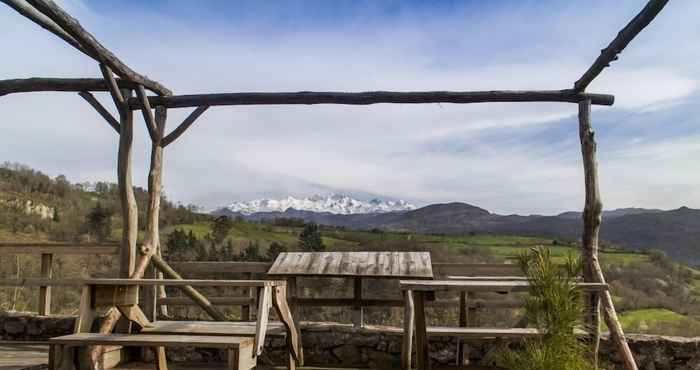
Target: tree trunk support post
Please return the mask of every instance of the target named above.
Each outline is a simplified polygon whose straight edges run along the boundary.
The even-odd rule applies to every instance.
[[[51,286],[41,286],[39,294],[39,305],[38,309],[39,315],[51,315]],[[52,279],[52,263],[53,255],[49,253],[41,254],[41,277],[45,279]]]
[[[583,226],[582,243],[584,263],[584,278],[586,282],[606,283],[598,258],[599,236],[603,208],[599,188],[596,154],[596,145],[594,132],[591,126],[590,114],[591,110],[591,102],[588,98],[579,103],[579,132],[583,162],[585,183],[585,204],[583,214]],[[600,296],[600,302],[603,308],[605,320],[610,330],[611,338],[617,346],[626,370],[638,370],[631,351],[627,343],[615,310],[611,295],[609,290],[605,290]],[[588,309],[587,320],[589,325],[593,325],[592,329],[593,349],[597,351],[599,344],[599,333],[598,300],[596,295],[591,295],[588,301]],[[597,352],[594,357],[597,359]]]

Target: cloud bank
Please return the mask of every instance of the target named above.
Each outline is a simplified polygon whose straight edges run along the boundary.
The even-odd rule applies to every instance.
[[[190,2],[171,1],[140,3],[62,1],[62,5],[131,67],[160,81],[179,94],[206,92],[329,90],[403,90],[556,89],[570,87],[620,29],[644,5],[637,1],[585,2],[591,12],[579,12],[580,2],[482,4],[469,2],[455,2],[434,7],[410,2],[288,2],[275,7],[262,2],[213,2],[196,7]],[[547,103],[468,105],[433,104],[429,105],[212,107],[179,141],[166,148],[164,186],[169,198],[212,208],[235,200],[336,191],[401,198],[420,205],[434,202],[464,201],[502,213],[553,213],[582,207],[583,189],[575,105]],[[686,205],[700,208],[700,171],[694,171],[700,153],[698,119],[700,68],[695,62],[700,56],[700,32],[693,17],[700,12],[700,3],[690,0],[673,2],[588,89],[616,95],[615,107],[595,107],[592,122],[598,133],[602,193],[606,208],[632,206],[670,208]],[[25,163],[54,175],[64,174],[77,181],[115,180],[117,136],[76,94],[43,93],[1,97],[0,102],[3,133],[0,137],[0,159]],[[0,11],[0,28],[5,54],[0,79],[39,76],[99,76],[98,65],[4,6]],[[134,149],[135,183],[145,185],[150,148],[140,115],[136,115],[138,127]],[[188,114],[188,110],[170,110],[169,123],[171,129]],[[101,96],[106,106],[111,104],[107,95]]]

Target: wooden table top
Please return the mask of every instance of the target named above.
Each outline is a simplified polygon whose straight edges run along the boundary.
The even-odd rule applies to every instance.
[[[290,252],[288,253],[281,253],[267,273],[267,277],[356,277],[406,279],[433,279],[431,258],[429,252]]]
[[[457,291],[486,292],[507,292],[528,291],[530,284],[527,280],[504,281],[496,281],[470,280],[466,281],[454,280],[433,280],[429,281],[417,280],[401,280],[400,285],[402,290],[423,291],[444,291],[448,290]],[[599,283],[575,283],[579,289],[590,291],[603,291],[608,289],[608,285]]]

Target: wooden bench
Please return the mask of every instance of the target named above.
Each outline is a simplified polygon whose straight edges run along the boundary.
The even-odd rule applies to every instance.
[[[255,321],[247,322],[226,322],[204,321],[157,321],[150,323],[153,325],[142,329],[140,333],[151,334],[184,334],[201,335],[224,336],[233,336],[254,337],[256,333],[256,327],[257,323]],[[269,322],[266,332],[266,336],[272,336],[283,337],[287,335],[283,323],[279,322]]]
[[[73,364],[77,370],[81,368],[74,350],[77,347],[92,345],[114,345],[128,347],[147,347],[153,349],[155,357],[155,370],[167,370],[167,363],[158,348],[167,347],[195,347],[224,349],[228,351],[228,368],[234,370],[250,370],[257,364],[253,354],[254,346],[253,338],[247,337],[219,336],[187,335],[163,335],[141,334],[114,334],[79,333],[49,339],[50,347],[49,370],[70,369]]]
[[[251,360],[254,366],[258,356],[262,353],[266,336],[268,332],[286,336],[288,347],[288,369],[294,369],[302,360],[299,333],[290,312],[286,298],[286,282],[275,280],[168,280],[146,279],[89,279],[84,281],[79,315],[74,332],[78,334],[90,334],[93,323],[98,316],[97,309],[118,309],[124,317],[141,328],[141,334],[129,334],[133,336],[155,337],[159,339],[170,336],[172,345],[179,343],[179,337],[194,338],[201,337],[208,343],[217,336],[223,344],[228,340],[242,342],[252,341]],[[229,322],[205,322],[201,323],[184,321],[177,322],[150,322],[138,305],[139,286],[154,286],[154,285],[177,286],[224,286],[258,288],[258,308],[256,321],[244,324]],[[72,346],[80,346],[80,339],[85,338],[83,346],[101,345],[112,340],[121,342],[121,334],[102,334],[98,337],[89,336],[64,338],[59,336],[56,340],[69,340]],[[165,368],[165,345],[149,344],[155,349],[158,368]],[[269,311],[274,307],[281,322],[269,326]],[[97,339],[100,344],[90,344]],[[116,336],[110,340],[110,335]]]
[[[461,293],[490,292],[524,292],[529,290],[531,284],[526,280],[522,279],[512,280],[490,280],[485,278],[463,280],[401,280],[400,285],[405,297],[404,329],[402,355],[402,367],[410,370],[411,360],[412,342],[415,329],[416,345],[416,355],[418,370],[430,370],[428,339],[429,335],[440,336],[448,336],[472,339],[521,339],[543,335],[539,330],[531,328],[485,328],[463,327],[426,327],[425,306],[427,300],[433,300],[436,292],[445,291],[457,291]],[[578,288],[587,291],[603,291],[608,289],[607,284],[593,283],[577,283]]]

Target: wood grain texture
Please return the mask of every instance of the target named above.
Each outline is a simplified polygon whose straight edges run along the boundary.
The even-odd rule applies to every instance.
[[[423,291],[446,291],[450,290],[455,291],[482,292],[514,292],[527,291],[530,287],[530,282],[521,280],[515,281],[479,281],[467,280],[468,281],[459,280],[401,280],[400,285],[402,290]],[[608,291],[608,285],[604,283],[577,283],[576,286],[580,289],[586,291]]]
[[[429,279],[433,277],[430,254],[427,252],[297,252],[280,253],[267,274],[270,277],[306,276],[341,277],[392,278],[419,278]]]
[[[93,254],[119,254],[119,244],[86,244],[64,243],[0,243],[0,255],[5,254],[57,254],[70,255]]]
[[[574,90],[578,92],[584,91],[591,82],[612,62],[618,59],[618,55],[643,29],[649,25],[654,18],[658,15],[668,2],[668,0],[650,0],[647,4],[617,35],[606,48],[602,49],[600,54],[591,66],[574,85]]]
[[[171,108],[177,108],[207,106],[265,105],[304,105],[327,104],[364,105],[387,103],[412,104],[439,103],[453,103],[457,104],[499,102],[560,102],[577,103],[582,100],[590,98],[595,105],[613,105],[615,96],[604,94],[590,94],[576,93],[571,89],[561,90],[519,91],[513,90],[491,91],[465,91],[461,92],[445,91],[428,91],[406,92],[382,91],[360,92],[313,92],[309,91],[295,92],[250,92],[161,96],[148,97],[152,107],[161,105]],[[129,99],[129,105],[132,110],[140,109],[142,105],[138,99]]]
[[[162,140],[161,145],[165,147],[173,142],[185,132],[189,127],[193,125],[196,121],[210,106],[199,106],[177,127]]]
[[[193,279],[180,279],[174,278],[161,280],[157,279],[134,279],[128,278],[122,279],[100,278],[94,279],[82,279],[83,283],[89,285],[116,286],[146,286],[159,285],[179,287],[188,285],[193,286],[207,286],[214,287],[218,286],[243,287],[285,286],[287,282],[278,280],[227,280]],[[154,256],[153,260],[156,261],[158,259]]]
[[[26,1],[22,0],[0,0],[9,6],[19,13],[32,21],[41,27],[52,33],[66,42],[89,57],[94,58],[95,56],[83,48],[78,41],[68,34],[59,26],[53,21],[27,3]]]
[[[77,333],[69,335],[51,338],[49,342],[55,344],[71,345],[75,346],[96,345],[146,346],[186,347],[187,346],[204,347],[227,348],[237,348],[243,346],[253,346],[253,338],[243,337],[217,336],[191,335],[166,335],[144,334],[110,334],[88,333]]]
[[[41,286],[39,293],[39,300],[38,307],[39,315],[51,315],[51,285],[48,286]],[[52,280],[52,272],[53,254],[41,254],[41,275],[43,279]]]
[[[200,321],[157,321],[152,323],[152,327],[142,329],[141,333],[154,334],[185,334],[208,335],[241,336],[254,337],[256,329],[256,322],[222,322]],[[267,325],[266,335],[271,336],[285,336],[284,323],[272,321]]]
[[[88,31],[84,29],[76,19],[71,16],[51,0],[27,0],[34,8],[50,19],[64,31],[79,43],[86,52],[98,62],[103,63],[110,67],[118,75],[123,78],[140,84],[161,95],[170,95],[171,91],[161,84],[137,73],[125,64],[110,51],[95,39]]]
[[[109,92],[109,87],[108,82],[101,78],[58,78],[32,77],[32,78],[0,80],[0,96],[16,93],[45,92],[90,92],[88,91]],[[117,77],[116,81],[119,88],[136,88],[137,84]]]
[[[112,115],[90,92],[83,91],[78,94],[92,106],[114,130],[119,134],[120,132],[120,125],[118,120],[112,116]]]
[[[605,279],[599,261],[598,255],[600,226],[602,222],[602,214],[603,206],[600,194],[596,154],[597,146],[590,119],[591,105],[589,100],[579,103],[579,132],[584,169],[585,203],[583,214],[583,230],[582,239],[584,274],[584,280],[604,285]],[[626,370],[637,370],[637,366],[632,353],[628,345],[621,325],[616,312],[610,291],[606,290],[599,293],[606,323],[610,331],[611,339],[615,343]],[[597,312],[589,310],[589,323],[598,324]],[[594,349],[598,347],[599,336],[598,327],[594,327]],[[597,310],[597,303],[589,309]],[[590,301],[595,302],[597,297]]]

